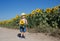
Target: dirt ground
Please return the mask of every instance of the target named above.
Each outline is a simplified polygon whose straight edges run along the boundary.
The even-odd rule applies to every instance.
[[[35,34],[37,33],[32,33],[26,32],[26,38],[25,39],[17,37],[17,35],[19,32],[19,30],[11,29],[4,28],[0,27],[0,41],[60,41],[60,39],[50,36],[46,35],[42,33],[39,33]]]

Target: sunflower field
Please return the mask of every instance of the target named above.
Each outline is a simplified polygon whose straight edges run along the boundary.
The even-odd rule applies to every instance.
[[[0,21],[0,26],[2,27],[13,28],[17,29],[19,24],[18,25],[20,18],[20,16],[16,15],[16,17],[9,20]]]
[[[26,14],[26,17],[28,21],[28,28],[31,29],[33,30],[29,30],[32,32],[34,31],[37,32],[48,32],[46,33],[50,32],[54,34],[55,34],[57,30],[57,34],[58,32],[60,35],[60,6],[56,6],[52,8],[48,8],[45,10],[38,8],[37,9],[32,11],[30,14]],[[17,28],[18,30],[19,26],[19,21],[21,16],[17,15],[16,16],[16,17],[9,20],[0,21],[0,26],[10,28]]]

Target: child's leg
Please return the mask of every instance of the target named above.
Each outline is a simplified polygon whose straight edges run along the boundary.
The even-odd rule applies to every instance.
[[[25,34],[22,32],[20,32],[21,36],[23,36]]]
[[[25,26],[23,33],[24,37],[25,36],[26,28]]]
[[[20,27],[20,33],[22,37],[22,35],[23,29],[21,25]]]
[[[20,28],[21,36],[25,36],[25,33],[23,27],[21,30]]]
[[[25,32],[22,32],[22,36],[25,36]]]
[[[25,38],[25,32],[22,32],[22,38]]]
[[[22,37],[25,38],[26,27],[23,28]]]

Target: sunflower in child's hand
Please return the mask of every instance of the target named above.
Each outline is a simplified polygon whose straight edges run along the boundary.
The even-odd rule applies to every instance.
[[[20,20],[20,24],[23,25],[24,25],[24,20]]]

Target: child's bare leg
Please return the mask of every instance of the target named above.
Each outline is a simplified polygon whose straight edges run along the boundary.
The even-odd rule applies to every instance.
[[[22,37],[22,33],[21,31],[21,35]]]
[[[24,34],[24,32],[21,32],[21,36],[25,35]]]
[[[25,32],[22,32],[22,38],[25,38]]]
[[[25,36],[25,32],[20,33]]]
[[[24,37],[25,36],[25,32],[23,32]]]

